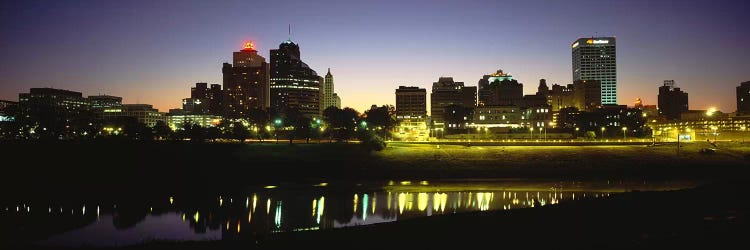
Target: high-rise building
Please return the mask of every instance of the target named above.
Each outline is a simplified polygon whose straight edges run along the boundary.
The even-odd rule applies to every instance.
[[[431,97],[431,110],[430,114],[434,123],[444,123],[445,121],[444,116],[445,108],[451,105],[459,105],[464,107],[473,109],[476,105],[477,87],[466,87],[463,82],[454,82],[453,77],[440,77],[438,81],[433,83]]]
[[[271,73],[271,108],[281,111],[285,109],[291,108],[299,110],[302,114],[309,118],[320,117],[321,113],[321,93],[320,89],[323,79],[305,63],[301,59],[299,46],[290,40],[286,40],[280,44],[278,49],[274,49],[270,51]]]
[[[482,79],[479,80],[478,87],[479,97],[478,102],[479,106],[487,106],[510,105],[515,104],[523,98],[523,85],[514,80],[510,74],[504,73],[501,68],[494,73],[488,75],[484,75]]]
[[[578,80],[573,82],[573,101],[574,105],[578,110],[583,111],[592,111],[602,106],[601,99],[601,85],[599,81],[595,80]]]
[[[221,104],[225,115],[230,118],[239,118],[248,114],[249,110],[254,109],[267,109],[269,106],[269,66],[265,59],[257,53],[252,42],[247,42],[242,50],[237,52],[233,52],[233,64],[224,63],[222,68],[223,78],[224,97]]]
[[[323,91],[321,99],[323,99],[323,104],[321,109],[324,110],[329,107],[331,106],[335,106],[334,99],[334,81],[333,76],[330,71],[330,68],[328,68],[328,71],[324,78],[323,87],[322,86]]]
[[[681,114],[688,111],[688,93],[681,91],[680,88],[676,88],[674,80],[665,80],[663,86],[659,87],[658,102],[658,106],[659,114],[664,116],[668,119],[672,120],[676,119],[680,119]]]
[[[334,92],[332,100],[333,104],[333,106],[334,106],[340,109],[341,107],[341,99],[336,92],[335,94]]]
[[[602,105],[613,105],[617,104],[617,79],[616,56],[616,41],[615,37],[593,37],[591,38],[580,38],[572,43],[572,65],[573,81],[584,80],[596,80],[600,82],[601,86],[600,94]]]
[[[746,115],[750,114],[750,81],[747,81],[740,84],[740,86],[736,87],[736,91],[737,113],[741,115]]]
[[[183,99],[183,106],[184,106],[188,103],[193,104],[191,112],[198,114],[205,114],[220,115],[222,111],[222,103],[223,95],[220,84],[211,84],[209,89],[208,83],[196,83],[196,86],[191,88],[191,97]],[[188,109],[184,107],[182,108],[186,110]]]
[[[395,91],[396,97],[396,115],[397,119],[418,118],[426,118],[427,113],[426,106],[426,89],[417,87],[398,86],[400,87]]]

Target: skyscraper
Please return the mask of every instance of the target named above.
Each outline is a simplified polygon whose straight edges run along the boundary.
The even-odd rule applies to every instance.
[[[330,68],[328,68],[328,71],[324,78],[322,100],[323,98],[323,104],[321,110],[325,110],[327,108],[331,106],[335,106],[334,99],[334,83],[333,76],[330,71]]]
[[[741,115],[746,115],[750,114],[750,81],[747,81],[740,84],[736,89],[737,113]]]
[[[688,93],[681,91],[680,88],[676,88],[674,80],[665,80],[663,86],[659,87],[658,102],[658,106],[659,114],[665,116],[666,118],[671,120],[676,119],[680,119],[682,113],[688,111]]]
[[[320,117],[321,111],[321,95],[320,86],[323,79],[313,70],[301,60],[299,46],[290,40],[286,40],[280,44],[278,49],[274,49],[270,51],[271,73],[271,107],[276,110],[281,111],[288,108],[298,109],[302,114],[309,118]]]
[[[593,37],[591,38],[578,38],[572,45],[572,65],[573,81],[582,80],[598,80],[601,84],[601,105],[617,105],[617,80],[616,57],[616,42],[615,37]]]
[[[246,42],[242,50],[233,53],[233,64],[224,63],[222,68],[224,93],[223,104],[225,117],[234,118],[239,118],[245,116],[252,109],[267,109],[269,105],[269,65],[262,56],[258,55],[257,50],[255,50],[253,42]]]

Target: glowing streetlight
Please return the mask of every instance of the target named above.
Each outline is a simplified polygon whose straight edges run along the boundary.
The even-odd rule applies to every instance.
[[[533,139],[533,134],[534,128],[532,127],[531,126],[529,132],[530,130],[530,139]]]
[[[626,135],[627,127],[622,127],[623,134],[623,138],[624,140],[626,139]]]
[[[607,129],[605,127],[601,127],[601,134],[602,140],[604,137],[604,131]]]

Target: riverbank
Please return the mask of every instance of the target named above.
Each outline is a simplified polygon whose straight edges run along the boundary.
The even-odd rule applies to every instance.
[[[568,179],[692,179],[711,180],[748,176],[750,144],[720,143],[715,148],[705,142],[683,143],[678,155],[675,144],[652,146],[637,145],[617,146],[481,146],[392,143],[381,152],[368,152],[356,144],[245,144],[211,143],[201,144],[176,142],[128,143],[87,142],[83,143],[26,144],[0,144],[0,149],[10,162],[3,177],[0,194],[6,197],[29,196],[46,196],[59,198],[70,194],[81,195],[162,195],[175,193],[237,190],[250,185],[273,185],[284,183],[342,181],[447,179],[458,178],[545,178]],[[716,149],[710,153],[700,153],[703,148]]]

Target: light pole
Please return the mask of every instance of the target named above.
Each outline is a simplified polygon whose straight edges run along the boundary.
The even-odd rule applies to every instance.
[[[623,135],[623,140],[626,140],[626,135],[627,127],[622,127]]]
[[[604,131],[607,129],[605,127],[601,127],[601,133],[602,141],[604,138]]]
[[[282,120],[280,119],[275,119],[274,124],[275,131],[274,132],[276,139],[276,140],[277,145],[279,140],[278,133],[279,127],[282,123]]]
[[[577,126],[575,129],[575,137],[577,140],[579,128]]]
[[[531,126],[529,132],[530,130],[530,139],[533,139],[533,133],[534,129],[533,126]]]
[[[718,127],[714,126],[711,126],[711,130],[713,131],[714,137],[714,142],[716,142],[717,138],[717,133]]]
[[[741,129],[742,132],[739,133],[741,133],[742,143],[744,143],[744,135],[747,128],[746,126],[742,126]]]

